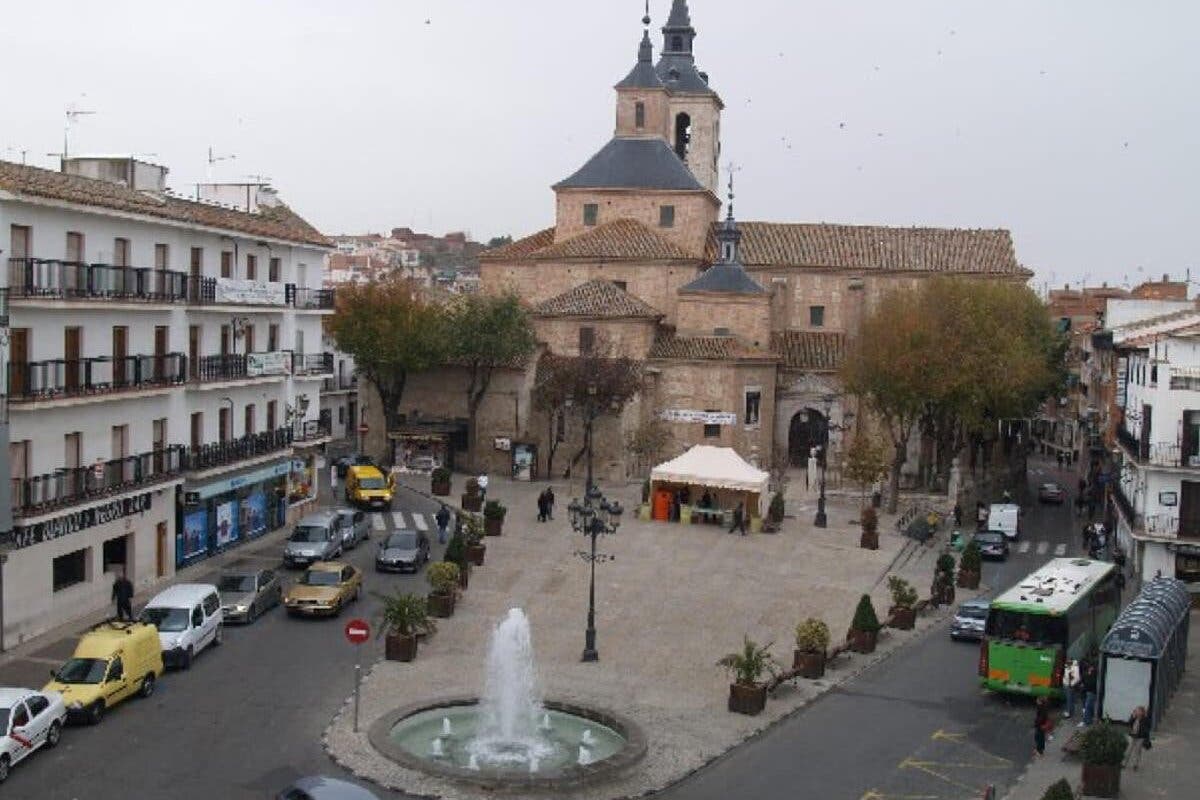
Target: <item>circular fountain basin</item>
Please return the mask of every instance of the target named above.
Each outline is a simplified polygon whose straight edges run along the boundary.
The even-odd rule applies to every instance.
[[[452,779],[493,788],[551,789],[602,781],[633,765],[646,753],[645,739],[635,725],[615,714],[547,700],[535,735],[515,741],[490,742],[477,739],[480,717],[476,698],[460,698],[398,709],[372,724],[368,738],[377,751],[406,767]]]

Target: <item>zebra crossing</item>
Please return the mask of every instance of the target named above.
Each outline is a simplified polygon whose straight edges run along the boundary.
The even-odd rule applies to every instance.
[[[1015,551],[1022,554],[1026,554],[1033,550],[1036,555],[1043,556],[1050,552],[1051,544],[1045,541],[1032,542],[1027,540],[1019,543],[1014,547]],[[1057,557],[1064,557],[1067,553],[1067,547],[1066,543],[1060,543],[1053,546],[1053,555]]]
[[[393,511],[388,514],[381,513],[372,515],[372,526],[375,531],[384,531],[388,529],[386,518],[390,516],[393,529],[414,529],[418,531],[427,532],[431,529],[431,521],[427,515],[422,512],[408,511]]]

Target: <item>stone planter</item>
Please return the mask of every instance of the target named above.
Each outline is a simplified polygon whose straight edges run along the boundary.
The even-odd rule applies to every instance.
[[[765,707],[767,696],[766,686],[760,685],[747,686],[735,683],[730,685],[728,705],[728,711],[750,715],[756,715],[762,712]]]
[[[466,551],[466,555],[471,564],[475,566],[482,566],[484,562],[486,550],[486,546],[481,544],[467,546]]]
[[[454,594],[446,594],[430,593],[427,598],[430,615],[437,618],[449,618],[453,616],[456,598]]]
[[[957,587],[972,590],[978,589],[981,577],[979,571],[968,571],[959,569],[957,579]]]
[[[451,481],[447,479],[444,481],[435,481],[431,482],[431,493],[436,496],[449,496],[451,489]]]
[[[503,518],[488,518],[484,520],[485,535],[489,536],[499,536],[502,534]]]
[[[461,497],[461,506],[465,511],[478,512],[482,509],[483,498],[481,494],[472,494],[464,493]]]
[[[804,651],[796,649],[793,655],[793,669],[797,671],[800,676],[807,679],[818,679],[824,676],[827,655],[823,652]]]
[[[1117,765],[1089,764],[1085,763],[1082,766],[1082,794],[1086,796],[1108,798],[1115,798],[1119,797],[1121,766]]]
[[[388,633],[385,638],[385,658],[392,661],[407,662],[413,661],[417,653],[418,643],[417,637]]]
[[[851,629],[847,635],[847,640],[852,651],[863,654],[869,654],[874,652],[877,643],[878,631],[858,631]]]
[[[870,531],[863,530],[860,536],[860,549],[879,550],[879,540],[878,531]]]
[[[915,627],[916,615],[916,611],[911,608],[898,608],[894,607],[888,612],[891,619],[891,627],[901,630],[911,630]]]

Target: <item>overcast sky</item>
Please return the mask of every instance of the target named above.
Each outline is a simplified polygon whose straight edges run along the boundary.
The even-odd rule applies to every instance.
[[[0,158],[52,167],[61,145],[66,106],[95,111],[73,127],[72,152],[142,153],[171,168],[171,184],[181,191],[205,176],[207,148],[237,159],[216,164],[216,178],[269,175],[288,203],[326,233],[384,230],[401,225],[438,232],[466,228],[477,238],[527,234],[553,223],[552,183],[571,173],[610,138],[614,122],[614,84],[633,66],[640,32],[640,0],[399,0],[318,2],[237,0],[58,3],[6,3],[0,41],[6,75]],[[738,163],[737,214],[742,219],[1010,228],[1020,260],[1037,271],[1037,282],[1136,283],[1144,277],[1200,271],[1197,243],[1200,176],[1200,3],[1114,0],[827,0],[691,0],[697,58],[725,102],[723,160]],[[656,58],[670,0],[652,0]]]

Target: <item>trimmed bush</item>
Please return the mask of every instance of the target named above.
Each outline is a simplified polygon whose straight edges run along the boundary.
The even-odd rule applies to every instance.
[[[947,553],[944,553],[938,557],[936,564],[935,572],[944,574],[952,578],[955,570],[955,560],[953,556]]]
[[[1084,764],[1120,766],[1123,761],[1127,744],[1127,736],[1105,720],[1085,730],[1080,747],[1080,755]]]
[[[977,572],[981,571],[982,557],[979,544],[972,539],[965,547],[961,556],[959,566],[960,570],[971,572]]]
[[[1067,779],[1063,778],[1058,781],[1047,788],[1045,792],[1042,796],[1041,800],[1075,800],[1074,792],[1070,784]]]
[[[451,476],[450,470],[443,466],[438,466],[431,471],[431,481],[435,483],[449,481]]]
[[[504,520],[507,509],[499,501],[493,500],[487,500],[483,508],[483,514],[485,519],[495,519]]]
[[[918,600],[917,590],[907,581],[897,576],[893,575],[888,577],[888,587],[892,597],[892,603],[895,608],[908,610],[913,608]]]
[[[871,599],[868,594],[863,594],[856,608],[851,625],[851,630],[869,633],[878,632],[882,626],[879,621]]]
[[[768,519],[775,524],[781,523],[785,515],[785,504],[782,492],[776,492],[771,499],[768,511]]]
[[[807,653],[826,653],[831,637],[828,625],[822,620],[810,617],[798,624],[795,633],[796,649]]]
[[[427,568],[426,575],[428,581],[435,594],[450,595],[456,592],[459,581],[460,568],[458,564],[448,561],[431,563]]]

